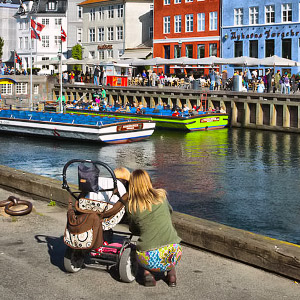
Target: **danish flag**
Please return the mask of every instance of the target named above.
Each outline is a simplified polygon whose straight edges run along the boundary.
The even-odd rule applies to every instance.
[[[66,41],[67,36],[65,32],[62,27],[61,25],[61,41],[64,42]]]
[[[41,32],[45,26],[46,25],[39,24],[41,23],[36,22],[33,20],[31,20],[31,38],[33,39],[37,39],[41,40],[40,35]]]
[[[20,64],[21,65],[22,65],[22,61],[18,54],[17,53],[16,51],[15,54],[15,62]]]

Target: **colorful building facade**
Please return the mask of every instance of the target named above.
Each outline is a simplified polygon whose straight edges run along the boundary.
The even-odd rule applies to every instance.
[[[236,0],[222,0],[222,32],[221,57],[228,58],[243,56],[248,56],[258,58],[263,58],[275,55],[297,61],[299,61],[300,29],[300,2],[297,0],[275,0],[267,1],[252,0],[252,2]],[[284,70],[293,74],[300,71],[298,67],[291,67]],[[228,68],[229,75],[233,75],[233,68]],[[260,74],[264,74],[264,68],[261,66]]]
[[[153,53],[153,57],[172,58],[186,57],[195,58],[201,58],[211,56],[220,56],[220,0],[154,0],[154,22]],[[170,72],[173,72],[171,68]]]

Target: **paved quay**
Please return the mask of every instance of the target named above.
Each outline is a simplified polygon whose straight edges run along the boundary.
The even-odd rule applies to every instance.
[[[177,269],[178,275],[177,288],[169,288],[163,280],[158,281],[156,287],[147,288],[135,282],[129,284],[120,282],[113,272],[85,269],[75,274],[66,273],[63,269],[63,257],[65,248],[62,239],[66,221],[66,208],[57,206],[48,206],[47,201],[34,200],[11,191],[0,189],[0,200],[4,200],[13,195],[23,199],[32,201],[34,209],[31,214],[24,216],[12,217],[5,214],[4,209],[0,207],[0,279],[0,299],[4,300],[23,299],[138,299],[226,299],[253,299],[257,300],[262,299],[300,299],[300,284],[293,280],[271,273],[204,251],[184,246],[182,259]]]

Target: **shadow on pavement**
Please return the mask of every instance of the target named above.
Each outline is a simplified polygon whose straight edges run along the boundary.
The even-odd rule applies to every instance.
[[[49,256],[50,256],[50,260],[52,264],[60,268],[61,270],[65,272],[65,270],[63,264],[64,257],[66,246],[63,241],[63,236],[57,237],[42,235],[36,235],[35,238],[36,239],[38,243],[47,243]]]

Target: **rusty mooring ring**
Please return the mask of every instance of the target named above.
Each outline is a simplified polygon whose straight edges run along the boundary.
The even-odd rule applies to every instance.
[[[20,200],[20,199],[13,196],[9,196],[7,200],[1,201],[0,202],[0,207],[6,206],[5,207],[5,212],[10,215],[15,216],[20,216],[28,214],[32,211],[32,203],[28,201],[24,200]],[[13,206],[17,206],[20,205],[25,205],[28,207],[25,209],[15,211],[10,209]]]

